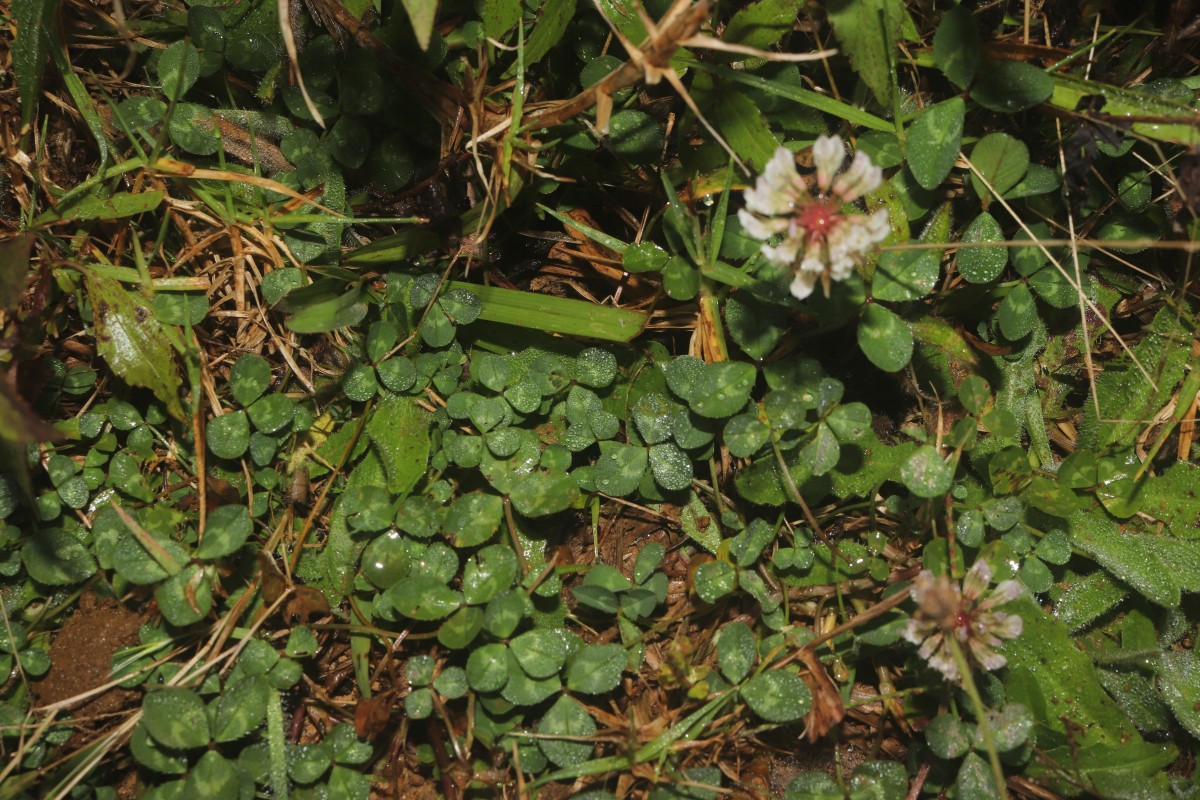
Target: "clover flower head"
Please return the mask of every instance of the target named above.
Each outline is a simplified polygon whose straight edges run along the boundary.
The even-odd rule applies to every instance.
[[[1007,660],[994,649],[1005,639],[1013,639],[1021,633],[1023,625],[1021,617],[996,609],[1022,595],[1020,584],[1014,580],[1003,581],[990,591],[991,572],[986,562],[980,558],[969,570],[961,586],[944,576],[935,577],[929,570],[922,570],[911,587],[911,595],[917,605],[917,611],[908,621],[904,636],[909,642],[919,645],[919,655],[948,680],[959,681],[961,676],[949,642],[950,637],[958,643],[969,663],[990,671],[1004,666]]]
[[[844,207],[877,188],[882,183],[882,171],[861,151],[856,153],[848,169],[838,174],[845,161],[844,143],[840,136],[820,136],[813,147],[813,160],[816,171],[815,192],[797,171],[793,155],[783,147],[778,148],[754,187],[744,192],[745,207],[739,211],[739,219],[747,234],[764,242],[761,251],[770,263],[794,270],[791,293],[800,300],[809,297],[819,279],[827,297],[831,280],[843,281],[852,274],[855,265],[886,237],[890,229],[887,209],[880,209],[872,214],[848,213]],[[777,235],[783,235],[777,245],[766,244]]]

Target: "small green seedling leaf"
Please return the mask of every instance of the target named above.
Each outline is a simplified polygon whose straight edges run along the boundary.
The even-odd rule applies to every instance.
[[[603,644],[601,645],[585,645],[571,658],[566,671],[566,684],[569,689],[587,694],[601,694],[615,688],[620,682],[621,675],[627,665],[628,661],[624,648],[616,644]]]
[[[577,766],[588,760],[595,746],[589,741],[579,741],[595,734],[597,730],[595,722],[579,702],[564,694],[554,703],[538,723],[537,730],[540,735],[548,737],[561,736],[566,739],[539,738],[536,743],[548,759],[559,767]]]
[[[1024,143],[1008,134],[1000,132],[994,132],[987,135],[977,142],[971,152],[970,159],[979,174],[972,173],[971,180],[972,188],[985,204],[990,201],[993,191],[1002,195],[1018,183],[1025,174],[1030,164],[1028,148]],[[991,191],[984,184],[984,179],[991,185]]]
[[[778,723],[793,723],[799,721],[810,711],[812,704],[812,697],[808,686],[796,675],[778,670],[773,670],[761,673],[750,679],[741,689],[741,695],[750,709],[767,722]]]
[[[888,309],[878,304],[870,304],[865,310],[858,326],[857,337],[859,347],[871,362],[881,369],[888,372],[897,372],[908,364],[912,356],[914,345],[911,329],[901,318]]]
[[[1008,248],[1002,245],[1004,238],[1000,225],[990,213],[983,212],[969,224],[963,233],[961,241],[970,244],[996,243],[997,247],[963,247],[958,250],[956,260],[958,271],[969,283],[987,283],[996,279],[1001,275],[1008,262]]]
[[[1002,113],[1014,113],[1031,108],[1048,99],[1054,91],[1054,82],[1047,73],[1031,64],[1020,61],[1005,61],[989,64],[981,72],[971,91],[971,98],[985,108]]]
[[[909,128],[906,142],[909,168],[919,184],[926,189],[936,189],[949,173],[958,157],[964,125],[965,104],[961,98],[955,97],[929,107],[914,119]]]
[[[142,723],[157,742],[170,748],[179,750],[202,747],[208,744],[210,739],[209,721],[203,701],[197,693],[189,689],[167,688],[149,692],[143,701],[142,710]]]
[[[945,461],[933,447],[927,445],[918,449],[901,467],[901,479],[906,487],[916,495],[923,498],[931,498],[943,495],[950,490],[953,477],[952,471]]]
[[[972,13],[965,6],[954,6],[946,11],[934,37],[933,48],[934,61],[950,81],[964,90],[971,82],[975,75],[979,60],[980,41],[979,32]]]
[[[723,675],[732,683],[740,683],[750,672],[757,657],[757,643],[753,631],[743,622],[735,621],[721,630],[717,643],[718,664]]]

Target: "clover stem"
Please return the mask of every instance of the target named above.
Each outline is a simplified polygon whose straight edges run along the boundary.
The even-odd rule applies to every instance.
[[[992,771],[999,795],[1003,800],[1007,800],[1008,796],[1003,770],[992,734],[991,725],[987,715],[987,711],[973,679],[973,672],[958,641],[947,633],[945,641],[949,644],[952,655],[962,677],[962,687],[970,699],[979,723],[979,728],[982,732]]]

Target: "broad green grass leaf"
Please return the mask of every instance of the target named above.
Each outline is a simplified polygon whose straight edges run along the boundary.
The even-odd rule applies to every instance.
[[[776,96],[781,97],[868,129],[895,133],[895,124],[856,107],[823,94],[786,83],[767,79],[760,76],[693,61],[690,66],[717,74],[724,81],[743,84]]]
[[[895,72],[893,68],[897,41],[900,37],[906,12],[902,0],[830,0],[826,6],[826,12],[844,54],[849,56],[852,66],[882,105],[889,108],[892,103],[892,93],[895,86]]]
[[[0,308],[9,311],[16,308],[23,297],[30,269],[30,257],[36,236],[31,232],[22,232],[0,241]]]
[[[620,342],[628,341],[640,333],[649,318],[646,313],[595,305],[590,302],[487,286],[449,282],[448,288],[466,288],[479,297],[481,304],[479,320],[497,322],[554,333]]]
[[[1002,674],[1010,702],[1020,702],[1031,712],[1039,727],[1065,735],[1069,728],[1083,733],[1080,744],[1128,742],[1132,744],[1141,741],[1136,731],[1098,682],[1091,657],[1076,647],[1063,624],[1051,617],[1030,597],[1021,597],[1005,606],[1004,611],[1022,617],[1023,633],[1014,639],[1006,640],[1000,649],[1007,659],[1007,672]],[[1039,742],[1051,743],[1053,739],[1043,739],[1039,731]]]
[[[496,39],[500,39],[520,21],[522,10],[521,0],[484,0],[482,8],[482,17],[486,36]]]
[[[17,35],[11,43],[12,68],[15,74],[20,100],[22,125],[32,124],[37,107],[48,48],[51,44],[48,33],[53,23],[53,17],[58,5],[57,0],[13,0],[11,7],[16,23]]]
[[[98,352],[105,359],[113,373],[127,383],[149,389],[164,404],[171,415],[180,421],[186,418],[179,396],[181,380],[176,367],[175,339],[158,320],[149,304],[140,295],[126,289],[116,280],[88,274],[85,281],[94,316]]]
[[[1150,479],[1145,486],[1141,511],[1155,518],[1167,523],[1174,534],[1181,539],[1200,539],[1200,467],[1186,462],[1180,462],[1173,465],[1160,476]]]
[[[1194,651],[1169,651],[1162,654],[1160,662],[1160,672],[1163,696],[1178,720],[1193,736],[1200,737],[1200,660]]]
[[[1105,515],[1093,512],[1077,514],[1071,521],[1071,534],[1075,546],[1121,580],[1158,605],[1170,608],[1178,606],[1185,577],[1181,572],[1192,567],[1200,554],[1200,542],[1175,542],[1172,548],[1172,540],[1149,533],[1131,533],[1123,531]],[[1194,552],[1188,561],[1181,560],[1180,556],[1186,557],[1188,552],[1177,552],[1179,545],[1190,546]],[[1193,575],[1187,582],[1194,583],[1197,576]]]
[[[1173,310],[1165,308],[1153,320],[1141,340],[1133,349],[1133,353],[1150,375],[1149,379],[1135,366],[1124,359],[1114,368],[1106,369],[1095,381],[1100,410],[1100,422],[1094,413],[1085,414],[1080,431],[1080,446],[1097,452],[1110,446],[1127,447],[1164,406],[1182,379],[1190,348],[1179,346],[1180,337],[1191,336],[1183,331]]]
[[[1131,88],[1124,88],[1088,80],[1062,72],[1054,72],[1049,76],[1053,86],[1053,92],[1049,100],[1054,106],[1074,112],[1083,97],[1099,95],[1105,99],[1102,114],[1139,119],[1131,125],[1134,132],[1158,141],[1171,142],[1187,146],[1200,143],[1200,129],[1194,123],[1195,109],[1178,101]]]
[[[909,127],[906,142],[909,168],[919,184],[926,189],[936,189],[949,173],[958,157],[964,125],[965,104],[961,98],[955,97],[929,107],[916,117]]]
[[[576,8],[576,0],[545,0],[540,6],[537,18],[532,31],[525,40],[524,64],[531,64],[542,58],[562,37],[575,14]],[[510,79],[515,73],[516,63],[503,76]],[[423,0],[413,0],[420,3]]]
[[[38,216],[34,221],[35,226],[57,219],[64,219],[78,222],[115,219],[137,215],[155,209],[161,204],[164,194],[161,190],[134,193],[118,192],[106,197],[85,193]]]

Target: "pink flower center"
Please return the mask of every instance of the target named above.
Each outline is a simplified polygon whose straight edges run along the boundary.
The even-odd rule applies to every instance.
[[[825,241],[829,234],[841,220],[842,216],[837,205],[832,201],[825,199],[817,199],[803,206],[799,211],[796,217],[796,222],[805,232],[809,240],[820,243]]]

